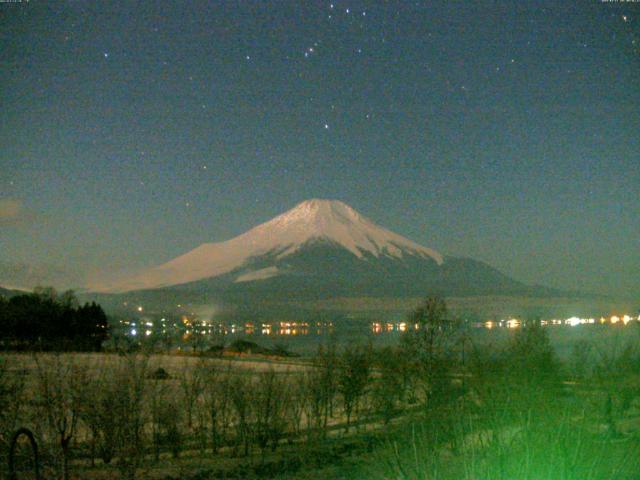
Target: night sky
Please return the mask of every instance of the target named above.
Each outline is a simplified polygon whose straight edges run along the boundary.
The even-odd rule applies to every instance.
[[[640,295],[640,3],[587,1],[565,2],[408,2],[308,1],[172,2],[38,1],[12,3],[0,2],[0,285],[51,282],[59,286],[77,286],[166,261],[205,242],[227,240],[311,197],[339,199],[385,227],[445,254],[476,257],[525,282],[618,295]]]

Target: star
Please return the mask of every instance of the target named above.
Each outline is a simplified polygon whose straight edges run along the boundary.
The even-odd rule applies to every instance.
[[[628,16],[626,15],[622,15],[622,20],[625,22],[629,21],[628,20]]]
[[[109,57],[109,53],[108,52],[104,52],[103,54],[104,58],[108,58]]]
[[[327,130],[329,129],[329,125],[325,123],[324,125],[324,129]]]

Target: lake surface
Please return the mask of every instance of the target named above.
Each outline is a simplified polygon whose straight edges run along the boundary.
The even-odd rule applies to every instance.
[[[182,323],[169,323],[162,320],[139,319],[122,325],[122,333],[139,341],[151,340],[159,334],[159,330],[176,332],[172,344],[188,350],[197,342],[201,348],[219,344],[228,345],[237,340],[247,340],[268,348],[278,347],[303,355],[313,354],[320,345],[334,344],[338,349],[345,345],[370,345],[376,348],[398,344],[402,335],[415,327],[405,321],[393,322],[374,322],[361,319],[338,318],[334,321],[301,322],[297,321],[228,323],[224,324],[210,322],[190,323],[187,319]],[[556,351],[561,358],[569,358],[577,345],[589,345],[595,354],[607,355],[620,352],[629,345],[640,345],[640,321],[627,316],[623,318],[592,319],[584,318],[555,319],[542,322]],[[480,345],[501,347],[522,327],[519,319],[505,319],[497,321],[467,322],[462,324],[469,343]]]

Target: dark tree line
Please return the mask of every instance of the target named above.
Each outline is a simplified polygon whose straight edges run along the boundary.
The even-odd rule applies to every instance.
[[[106,315],[102,308],[94,302],[80,305],[71,290],[58,295],[53,288],[36,288],[33,293],[15,296],[7,300],[0,295],[0,345],[5,349],[81,350],[98,351],[108,334],[108,324]]]

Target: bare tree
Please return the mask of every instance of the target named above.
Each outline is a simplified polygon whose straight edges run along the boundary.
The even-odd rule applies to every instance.
[[[310,368],[304,375],[303,381],[304,389],[304,415],[306,420],[307,436],[307,441],[313,440],[324,435],[325,428],[326,397],[324,372],[318,368]]]
[[[451,346],[460,330],[458,321],[449,314],[445,301],[438,297],[429,297],[412,314],[410,321],[415,327],[406,332],[402,338],[402,344],[406,357],[412,359],[412,370],[423,389],[425,405],[430,406],[446,396],[450,386],[449,373],[452,363]]]
[[[251,414],[252,416],[251,405],[251,392],[252,388],[251,379],[241,374],[237,374],[232,377],[229,384],[230,402],[234,416],[234,422],[236,433],[236,438],[235,447],[242,445],[245,457],[249,454],[249,449],[251,441],[250,434]]]
[[[405,390],[404,377],[403,373],[404,367],[403,357],[396,348],[388,347],[381,351],[378,357],[376,365],[378,375],[375,381],[372,394],[375,408],[386,424],[394,417],[404,397]]]
[[[315,359],[314,364],[318,373],[318,385],[320,397],[322,414],[322,429],[326,430],[329,418],[333,416],[334,401],[337,389],[337,383],[336,374],[337,376],[338,363],[334,344],[330,343],[326,348],[320,347]]]
[[[283,380],[272,368],[265,373],[260,374],[255,390],[253,402],[254,415],[255,419],[252,430],[254,438],[261,451],[263,460],[265,451],[269,445],[275,450],[281,437],[286,430],[287,426],[286,413],[289,402],[289,397],[285,388],[286,383]]]
[[[146,395],[146,388],[145,381],[148,375],[148,357],[143,357],[132,355],[124,358],[115,374],[116,395],[113,399],[113,419],[116,423],[115,448],[118,459],[118,467],[123,478],[133,480],[143,457],[144,449],[143,429],[145,424],[145,416],[144,407]]]
[[[18,422],[22,412],[22,405],[25,389],[25,376],[22,371],[11,371],[10,366],[7,359],[4,358],[0,360],[0,404],[2,408],[0,408],[0,439],[1,449],[3,453],[8,451],[11,438],[18,426]]]
[[[232,370],[228,365],[224,371],[215,367],[207,369],[205,376],[204,387],[204,408],[202,409],[208,416],[209,429],[212,448],[215,454],[226,439],[226,432],[229,427],[231,408],[230,391]]]
[[[346,416],[346,431],[349,430],[352,415],[358,408],[360,400],[363,395],[368,384],[370,372],[370,354],[366,349],[359,347],[346,347],[340,357],[338,377],[338,390],[341,396],[343,405],[343,409]]]
[[[289,400],[288,404],[289,416],[289,424],[291,429],[291,433],[294,437],[300,435],[303,414],[306,409],[307,398],[306,391],[306,387],[303,376],[297,373],[294,375],[290,375],[286,382],[285,388],[289,393]]]
[[[193,426],[194,409],[197,403],[199,398],[202,394],[204,389],[203,380],[203,366],[201,362],[196,368],[192,367],[185,363],[183,366],[179,379],[179,383],[182,394],[182,405],[186,415],[187,427],[190,431]]]
[[[59,469],[64,480],[69,480],[69,466],[68,462],[70,443],[75,433],[81,408],[80,393],[86,386],[87,378],[83,371],[70,361],[63,360],[60,355],[41,357],[35,354],[34,358],[37,366],[37,380],[38,404],[46,423],[50,436],[57,439],[57,443],[60,449],[60,464]]]
[[[149,386],[149,399],[148,408],[150,417],[152,442],[155,461],[159,461],[163,441],[162,434],[162,420],[164,405],[166,399],[168,387],[165,380],[152,375],[152,379]]]
[[[116,424],[114,417],[113,406],[117,400],[118,390],[114,381],[112,370],[107,368],[103,365],[93,378],[89,379],[85,387],[80,393],[80,420],[84,424],[91,434],[91,461],[93,466],[97,454],[105,464],[110,463],[115,453]]]

